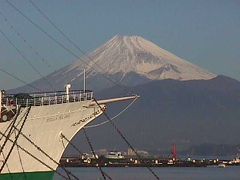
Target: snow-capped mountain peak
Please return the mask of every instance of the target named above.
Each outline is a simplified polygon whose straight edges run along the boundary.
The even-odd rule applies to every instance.
[[[46,79],[53,84],[56,89],[62,89],[66,84],[71,83],[73,88],[80,89],[83,85],[83,69],[86,69],[87,84],[87,88],[98,91],[108,87],[112,87],[113,85],[120,84],[127,86],[133,86],[143,84],[153,80],[159,80],[170,79],[182,81],[193,80],[209,80],[217,76],[197,66],[186,61],[163,49],[151,42],[139,36],[121,36],[117,35],[98,48],[94,51],[88,54],[88,59],[86,56],[83,60],[79,60],[74,63],[60,69],[61,70],[56,71],[44,78],[38,80],[32,83],[35,87],[43,88],[50,90],[48,86],[46,86]]]
[[[155,44],[139,36],[122,36],[116,35],[111,39],[93,52],[89,54],[91,60],[90,65],[86,68],[90,76],[93,72],[93,69],[97,70],[98,73],[103,74],[107,74],[111,75],[115,74],[120,73],[124,76],[129,73],[133,72],[152,80],[169,79],[185,80],[202,79],[211,79],[217,76],[203,69],[184,60],[165,50],[161,48]],[[76,70],[82,70],[85,66],[83,62],[79,61],[71,65],[67,69],[67,71]]]

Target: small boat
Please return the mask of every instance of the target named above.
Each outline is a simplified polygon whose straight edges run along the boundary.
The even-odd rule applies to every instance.
[[[218,164],[218,167],[221,168],[225,168],[226,166],[226,164],[222,163]]]

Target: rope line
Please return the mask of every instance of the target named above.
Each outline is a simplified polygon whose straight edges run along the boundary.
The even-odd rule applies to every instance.
[[[9,129],[13,123],[14,121],[15,120],[11,121],[6,129],[3,133],[6,134]],[[1,141],[4,136],[1,136],[0,141]],[[1,149],[0,152],[2,152]],[[0,145],[0,147],[1,147],[1,146]]]
[[[90,65],[90,62],[87,62],[84,60],[70,49],[71,48],[68,48],[63,44],[47,32],[39,25],[32,20],[27,16],[18,8],[12,3],[8,0],[5,0],[9,6],[10,6],[14,9],[22,16],[27,20],[39,30],[46,35],[46,36],[57,44],[65,50],[70,54],[76,58],[80,60],[87,66],[93,69],[97,72],[98,72],[97,68]],[[89,59],[91,60],[94,65],[95,65],[100,69],[105,70],[100,65],[93,61],[93,60],[91,57],[87,56],[85,52],[64,33],[61,29],[57,27],[49,17],[42,11],[41,10],[32,0],[29,1],[36,10],[37,8],[37,10],[54,28],[58,30],[59,34],[60,33],[71,43],[83,54]],[[111,82],[115,85],[125,90],[130,89],[127,93],[132,92],[131,88],[128,87],[123,85],[106,75],[103,75],[103,77]],[[30,63],[28,64],[40,75],[41,73]],[[52,86],[51,83],[48,83],[49,86]],[[44,79],[44,78],[42,75],[41,77]],[[24,42],[26,41],[24,38]],[[34,54],[38,54],[37,52]],[[18,35],[20,34],[18,33],[17,33]],[[26,84],[28,83],[23,83]]]
[[[11,154],[14,147],[17,142],[18,139],[21,131],[22,131],[22,129],[25,123],[31,108],[31,106],[29,106],[28,110],[25,115],[24,121],[22,123],[19,131],[13,143],[12,147],[11,147],[9,152],[8,153],[4,162],[0,169],[0,171],[1,173],[3,169],[10,156],[10,154]],[[14,127],[14,123],[12,126]],[[6,139],[10,139],[8,138],[10,137],[6,138]]]
[[[59,175],[65,179],[69,179],[67,178],[63,175],[60,173],[56,171],[48,165],[45,163],[40,159],[35,156],[24,148],[22,147],[18,144],[17,145],[18,147],[27,154],[42,164],[48,168],[52,171],[54,171]],[[4,136],[6,138],[8,137],[0,131],[0,134]],[[14,141],[10,139],[8,140],[13,143]]]
[[[42,78],[44,79],[51,88],[53,88],[53,86],[51,84],[40,72],[31,62],[20,49],[18,49],[16,45],[12,42],[4,32],[0,29],[1,34],[4,36],[4,37],[9,43],[17,52],[28,65]]]
[[[15,28],[13,24],[11,24],[6,16],[0,11],[0,14],[3,18],[5,22],[9,25],[10,29],[12,29],[19,38],[22,39],[22,40],[34,53],[44,64],[46,64],[47,67],[50,68],[52,67],[43,56],[40,55],[39,51],[35,50],[34,49],[33,47],[19,31]]]
[[[32,85],[21,79],[15,75],[11,73],[9,73],[9,72],[5,70],[0,68],[0,71],[4,73],[5,74],[6,74],[11,77],[20,82],[27,86],[32,88],[38,91],[42,91],[42,90]]]
[[[15,137],[15,141],[11,140],[8,136],[1,132],[0,133],[0,134],[8,140],[13,143],[12,148],[12,150],[15,145],[17,146],[17,150],[19,148],[36,160],[47,167],[51,170],[56,172],[59,175],[65,179],[70,179],[68,178],[67,178],[63,175],[60,173],[56,171],[48,165],[35,156],[25,149],[20,146],[17,142],[17,138],[18,139],[20,134],[29,140],[22,132],[22,128],[24,125],[26,120],[31,107],[32,106],[30,106],[27,113],[25,113],[25,118],[23,123],[22,124],[20,129],[16,128],[13,123],[12,127],[19,132],[18,133],[18,134],[16,138]],[[8,154],[7,159],[6,157],[4,163],[6,163],[12,151],[11,149],[10,152]],[[66,171],[64,172],[69,172],[69,174],[70,174],[74,177],[74,175],[70,172],[63,168]],[[21,163],[21,165],[23,169],[23,165]],[[75,179],[79,180],[80,179],[76,178]],[[38,149],[39,151],[39,148]],[[19,155],[20,157],[20,154]],[[3,165],[4,167],[4,164]]]
[[[70,49],[65,46],[59,41],[44,30],[42,27],[35,23],[28,17],[24,14],[15,6],[8,0],[5,1],[17,11],[31,23],[52,40],[75,57],[81,60],[85,64],[90,67],[96,70],[96,68],[90,66],[90,64],[86,62],[82,59]],[[97,104],[103,112],[105,116],[106,116],[108,120],[104,122],[97,124],[95,127],[102,125],[108,122],[110,122],[114,128],[124,140],[128,145],[136,154],[138,157],[139,158],[140,158],[139,154],[137,152],[129,142],[123,134],[116,126],[113,122],[113,119],[117,118],[119,116],[124,112],[132,105],[135,100],[131,103],[119,113],[115,116],[112,118],[111,118],[103,111],[101,106],[98,104],[96,100],[95,100]],[[95,154],[94,155],[96,159],[96,155],[94,151],[93,147],[89,138],[87,135],[85,128],[83,128],[85,136],[93,154]],[[125,86],[119,85],[121,84],[114,81],[114,80],[105,75],[103,76],[114,84],[122,88]],[[98,167],[104,179],[106,179],[105,175],[107,174],[103,172],[101,167]],[[154,173],[150,167],[147,167],[152,174],[157,178],[155,179],[159,179],[159,177]],[[13,147],[16,143],[17,147],[21,147],[15,142],[16,141],[16,137],[14,143],[13,141]],[[94,64],[101,68],[98,64],[93,61]],[[17,135],[19,138],[19,134],[23,132],[19,131],[18,135]],[[25,123],[26,117],[25,119],[22,125]],[[30,0],[28,1],[32,3],[34,3]],[[63,32],[59,29],[60,31],[58,32]],[[22,126],[21,126],[20,130],[21,130]],[[87,58],[91,59],[90,57]],[[2,33],[3,35],[5,34],[3,33]]]
[[[49,17],[50,16],[45,15],[47,14],[43,12],[36,3],[35,4],[32,0],[28,0],[35,9],[50,23],[59,33],[77,49],[84,55],[87,54],[71,39],[69,39],[71,38],[67,36],[66,33],[63,32]]]
[[[57,165],[60,166],[60,163],[59,163],[55,160],[49,155],[40,147],[29,138],[17,128],[15,126],[14,128],[19,132],[20,132],[21,135],[28,141],[39,151],[47,157],[53,162]],[[67,172],[73,177],[77,180],[79,180],[79,178],[78,178],[69,171],[65,169],[67,168],[61,167],[63,170]]]
[[[95,159],[97,159],[97,157],[94,150],[90,140],[84,127],[83,126],[83,131],[87,142],[91,150],[92,154],[93,154]],[[104,180],[106,180],[105,174],[102,169],[101,166],[96,167],[99,169],[102,176]]]
[[[90,65],[90,62],[87,62],[80,57],[80,56],[75,53],[69,48],[67,47],[62,43],[54,37],[51,35],[46,31],[39,25],[36,23],[26,15],[18,8],[12,3],[8,0],[4,0],[14,9],[22,16],[33,25],[40,31],[44,34],[50,39],[74,57],[81,61],[88,67],[93,69],[97,72],[98,72],[97,68],[93,66]],[[126,90],[128,89],[128,87],[121,84],[120,84],[105,74],[103,74],[103,77],[114,84],[115,85]],[[93,61],[91,62],[99,68],[99,69],[104,70],[100,65]],[[61,31],[64,35],[65,33],[58,28],[57,29],[59,32]],[[71,42],[70,38],[64,36],[65,38],[70,40]],[[87,57],[90,59],[92,59],[91,58],[85,55]],[[35,8],[37,7],[35,3]],[[49,18],[48,18],[49,20],[51,19]],[[57,27],[56,24],[55,26]],[[75,42],[74,44],[76,45]]]
[[[137,99],[137,96],[135,99],[132,99],[134,100],[130,103],[121,111],[113,117],[111,119],[112,121],[118,117],[130,108]],[[107,121],[104,121],[100,123],[92,125],[85,126],[85,128],[92,128],[101,126],[109,122],[109,120],[105,120]]]
[[[47,167],[54,171],[56,171],[38,158],[33,155],[28,151],[23,148],[16,142],[17,149],[19,152],[18,148],[19,148],[35,159]],[[18,135],[19,136],[20,133],[22,136],[24,135],[21,130],[22,129],[18,129],[12,122],[13,125],[12,126],[14,129],[14,132],[17,132],[15,131],[16,129],[19,133]],[[14,144],[14,141],[10,139],[8,135],[5,135],[5,133],[0,132],[1,135]],[[67,178],[60,173],[56,172],[58,174],[64,178],[65,179],[69,179]],[[23,120],[26,120],[28,112],[24,114],[25,119]],[[22,120],[23,116],[17,125],[18,126]],[[7,161],[6,157],[5,159],[4,157],[5,161],[6,163]],[[18,137],[17,138],[15,136],[15,140],[18,139]],[[23,122],[21,127],[23,126],[24,122]],[[11,134],[12,134],[11,132],[13,131],[8,132]],[[22,168],[23,170],[23,166],[21,163]],[[23,137],[27,138],[26,136]],[[13,144],[12,148],[14,146]],[[10,151],[9,153],[11,153]],[[20,154],[19,155],[20,157]],[[6,164],[7,166],[7,163]],[[65,171],[66,173],[66,170]]]
[[[71,141],[64,134],[61,133],[61,137],[64,139],[69,143],[69,145],[71,145],[75,150],[78,151],[80,154],[83,154],[73,143],[71,143]],[[111,180],[112,178],[106,173],[104,171],[102,171],[105,174],[106,177],[108,177]],[[88,138],[88,140],[91,140]],[[96,153],[94,152],[94,153]],[[90,142],[90,141],[89,142]],[[95,157],[95,156],[94,157]]]
[[[108,120],[116,131],[120,136],[133,151],[135,153],[139,160],[141,160],[141,157],[135,149],[131,144],[120,130],[116,125],[111,119],[106,112],[105,112],[97,101],[98,100],[94,99],[96,103],[103,112],[104,115]],[[148,169],[151,174],[158,180],[160,179],[156,173],[146,164],[145,164],[147,169]]]
[[[1,145],[0,152],[3,152],[3,150],[5,146],[11,135],[14,125],[15,124],[20,111],[21,106],[20,108],[19,106],[19,112],[18,110],[17,114],[13,120],[11,124],[10,122],[10,125],[9,125],[4,133],[4,134],[7,133],[8,129],[10,128],[10,129],[7,135],[7,139],[6,137],[5,140],[3,144]],[[2,137],[1,140],[3,137],[2,135]]]
[[[7,170],[11,177],[12,180],[13,178],[9,168],[7,162],[6,164]],[[4,162],[5,160],[5,156],[3,152],[1,152],[3,157]]]
[[[66,136],[61,133],[61,137],[67,141],[77,152],[79,152],[80,155],[84,154],[71,142],[71,141],[66,138]]]
[[[24,179],[27,180],[27,179],[24,169],[21,156],[19,151],[19,147],[17,145],[16,148],[17,150],[20,163],[24,176]],[[16,131],[14,131],[15,137],[16,139]],[[17,142],[16,145],[18,144]]]

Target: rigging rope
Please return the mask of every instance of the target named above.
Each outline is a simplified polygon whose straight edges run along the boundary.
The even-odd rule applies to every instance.
[[[10,29],[12,29],[19,38],[22,39],[22,40],[34,53],[44,64],[46,64],[47,67],[50,68],[52,67],[43,56],[40,55],[39,51],[35,50],[34,49],[32,45],[25,39],[27,38],[24,38],[22,34],[15,28],[13,24],[11,24],[6,16],[0,11],[0,14],[3,18],[5,22],[9,25]]]
[[[88,144],[95,159],[97,160],[98,159],[96,155],[90,140],[84,127],[83,126],[83,131]],[[104,175],[107,173],[104,173],[101,167],[102,166],[97,166],[97,167],[101,173],[102,176],[104,180],[106,180],[106,176]]]
[[[7,164],[7,161],[9,157],[14,146],[15,143],[18,151],[19,158],[21,158],[19,152],[19,148],[41,163],[47,167],[54,171],[54,169],[47,165],[47,164],[40,160],[29,152],[23,148],[17,143],[17,138],[18,140],[19,134],[20,134],[31,143],[33,143],[33,146],[34,144],[36,148],[52,160],[59,166],[59,165],[60,164],[55,161],[46,153],[39,147],[30,140],[27,136],[22,133],[22,128],[25,122],[27,117],[30,110],[29,108],[28,112],[23,116],[25,117],[20,129],[19,129],[13,125],[12,124],[13,129],[18,131],[18,134],[14,141],[9,138],[9,136],[5,135],[5,133],[0,132],[0,134],[8,140],[13,143],[12,149],[9,152],[7,158],[4,158],[5,161],[3,162]],[[67,174],[69,177],[69,174],[76,179],[79,180],[79,179],[70,172],[64,168],[62,167],[61,167]],[[56,172],[59,175],[65,179],[70,179],[72,178],[67,178],[60,173]],[[21,166],[23,170],[23,165],[20,159]],[[16,125],[18,126],[21,120],[20,120],[18,124]],[[32,106],[28,107],[30,108]],[[11,134],[11,131],[10,132]],[[4,164],[3,165],[4,167]]]
[[[130,143],[124,135],[116,125],[111,119],[108,115],[100,105],[95,98],[94,100],[99,107],[103,112],[104,116],[105,116],[116,131],[120,136],[132,150],[135,153],[139,160],[141,160],[141,157],[135,149]],[[153,176],[158,180],[160,179],[156,173],[146,164],[146,167]]]
[[[10,170],[7,163],[6,164],[7,170],[11,177],[12,180],[13,178],[11,174]],[[5,156],[3,152],[1,152],[3,157],[4,162],[5,160]]]
[[[39,30],[43,33],[50,39],[60,46],[62,48],[65,50],[74,57],[80,60],[87,66],[94,69],[97,73],[99,71],[94,67],[90,65],[90,62],[87,62],[84,60],[70,49],[71,48],[68,48],[63,44],[51,35],[45,31],[42,27],[33,21],[27,16],[18,8],[12,3],[8,0],[5,0],[9,6],[10,6],[14,9],[22,16],[27,20]],[[86,53],[75,43],[59,28],[53,22],[35,3],[33,1],[29,0],[29,1],[32,5],[48,22],[63,36],[72,44],[73,44],[75,48],[76,48],[85,56],[92,61],[92,63],[102,70],[105,70],[100,65],[93,61],[93,59],[86,55]],[[128,93],[129,92],[132,92],[131,88],[128,87],[123,85],[118,82],[117,82],[105,74],[104,73],[103,77],[111,82],[115,85],[125,90],[129,89]],[[42,77],[43,79],[45,78],[43,77]],[[38,73],[39,75],[39,72]]]
[[[24,14],[10,2],[7,0],[5,1],[24,17],[34,25],[41,31],[56,43],[71,54],[75,57],[76,57],[82,61],[88,66],[90,66],[89,63],[88,63],[83,60],[77,55],[75,53],[65,46],[60,42],[49,34],[43,29],[38,25],[35,23],[29,18]],[[125,141],[132,150],[140,157],[137,152],[131,145],[127,140],[125,137],[112,121],[115,117],[111,119],[107,114],[103,111],[104,114],[113,126],[116,131],[117,129],[117,131],[120,135]],[[124,86],[121,86],[117,83],[107,76],[104,76],[104,77],[112,82],[116,85],[122,87]],[[90,145],[92,152],[94,152],[92,147],[91,146],[91,143],[88,138],[87,137],[87,135],[85,129],[84,130],[85,135],[88,140],[90,144],[88,145]],[[159,179],[157,175],[152,171],[150,167],[148,167],[148,168],[153,175],[158,179]],[[123,113],[121,112],[117,115],[115,116],[119,117],[118,116]],[[101,109],[102,110],[101,106],[99,105],[96,100],[95,100]],[[107,178],[102,174],[105,180]],[[127,109],[129,108],[124,108]],[[124,109],[123,111],[125,111]]]
[[[3,133],[6,134],[9,129],[13,123],[14,121],[15,120],[11,121],[6,129]],[[2,140],[3,136],[1,136],[0,141]],[[2,152],[1,149],[0,152]],[[1,146],[0,145],[0,147],[1,147]]]
[[[20,128],[19,132],[16,137],[11,148],[10,147],[10,151],[9,151],[3,164],[0,169],[0,171],[1,173],[5,165],[8,160],[8,158],[9,158],[12,151],[15,145],[16,144],[19,137],[20,133],[21,132],[23,127],[25,123],[31,108],[31,107],[30,105],[26,113],[23,121]],[[7,138],[5,139],[7,139],[11,138],[9,137]],[[14,123],[12,126],[14,127]]]
[[[50,19],[39,7],[38,5],[31,0],[28,0],[35,9],[50,23],[59,33],[77,49],[84,55],[87,54],[71,39],[69,39],[71,38],[67,36],[66,33],[65,33]]]
[[[81,154],[84,154],[72,143],[71,142],[71,141],[67,139],[67,137],[61,133],[61,137],[67,141],[73,148]],[[111,180],[112,179],[108,174],[103,171],[103,172],[105,175],[107,177]],[[88,137],[89,141],[90,143],[90,140]],[[95,157],[95,159],[96,159],[96,158]]]
[[[15,121],[17,118],[19,114],[21,109],[21,105],[20,105],[16,107],[17,109],[16,113],[12,119],[14,120],[10,122],[8,126],[4,132],[4,135],[6,133],[11,126]],[[0,138],[0,142],[2,140],[3,136]],[[0,152],[1,152],[1,151],[0,150]]]
[[[66,138],[66,136],[61,133],[61,137],[67,141],[77,152],[79,152],[80,155],[84,154],[71,142],[71,141]]]
[[[17,149],[19,159],[22,170],[22,171],[24,175],[24,179],[26,180],[27,179],[24,169],[21,156],[19,150],[19,148],[20,147],[16,146],[16,150]],[[15,139],[16,137],[16,132],[14,129]],[[16,142],[16,145],[17,145],[19,144]]]
[[[121,111],[113,117],[111,119],[112,121],[116,118],[118,117],[130,108],[137,99],[137,96],[135,99],[132,99],[134,100],[130,103]],[[92,125],[85,126],[85,128],[92,128],[101,126],[109,122],[109,120],[105,120],[107,121],[104,121],[100,123]]]
[[[59,175],[65,179],[69,179],[67,178],[63,175],[60,173],[56,171],[48,165],[45,163],[40,159],[35,156],[24,148],[22,147],[18,144],[15,145],[17,146],[23,151],[30,156],[45,166],[51,170],[54,171]],[[6,138],[8,137],[0,131],[0,134],[4,136]],[[14,141],[10,139],[8,140],[13,143]]]
[[[59,163],[55,160],[49,155],[39,146],[35,143],[22,132],[17,128],[15,126],[14,129],[18,131],[18,133],[19,131],[21,135],[29,142],[39,151],[47,157],[53,162],[61,168],[66,172],[67,172],[73,177],[77,180],[79,180],[79,178],[78,178],[65,168],[60,166],[60,163]]]
[[[18,116],[20,112],[21,106],[20,106],[18,111],[15,117],[8,127],[7,128],[4,133],[4,134],[7,133],[7,132],[10,127],[9,133],[8,131],[7,137],[4,142],[1,146],[0,151],[0,153],[4,151],[3,150],[7,142],[11,135],[14,125],[16,122]],[[3,137],[2,135],[1,139],[1,141]]]
[[[49,81],[41,74],[39,70],[37,70],[37,69],[31,62],[24,54],[21,50],[17,48],[17,47],[8,37],[0,28],[1,35],[2,34],[4,37],[9,43],[17,52],[28,65],[42,78],[44,79],[51,88],[53,88],[53,87]]]
[[[12,3],[8,0],[5,0],[9,5],[10,6],[14,9],[22,16],[33,25],[50,39],[74,57],[81,61],[88,67],[93,69],[97,72],[98,72],[97,68],[93,66],[90,65],[90,62],[87,62],[80,57],[80,56],[75,53],[69,48],[64,45],[64,44],[59,41],[54,37],[51,35],[46,31],[39,25],[36,23],[26,15],[18,8]],[[105,74],[103,74],[103,77],[114,84],[115,85],[125,90],[129,89],[129,88],[125,86],[120,84]],[[64,33],[56,25],[54,25],[55,29],[57,27],[57,29],[66,39],[69,39],[72,44],[73,42],[73,41],[65,35],[65,36],[63,35]],[[93,61],[91,62],[99,68],[99,69],[104,70],[100,65]],[[37,7],[36,4],[33,3],[32,5],[36,8]],[[38,8],[40,10],[39,12],[43,15],[44,13]],[[51,18],[47,18],[52,22],[50,23],[54,23],[49,19]],[[91,58],[87,56],[90,60]],[[75,45],[77,44],[75,43],[74,43]],[[44,16],[46,16],[45,14]]]
[[[29,84],[25,81],[21,79],[15,75],[11,73],[9,73],[9,72],[5,70],[0,68],[0,71],[4,73],[5,74],[6,74],[11,77],[20,82],[27,86],[28,86],[38,91],[42,91],[42,90],[30,84]]]

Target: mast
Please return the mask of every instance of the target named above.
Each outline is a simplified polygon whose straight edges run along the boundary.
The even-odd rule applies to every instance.
[[[83,84],[84,82],[83,87],[84,85],[83,89],[84,93],[86,92],[86,72],[84,67],[84,73],[83,71],[84,78],[83,76],[84,79],[84,81]]]

